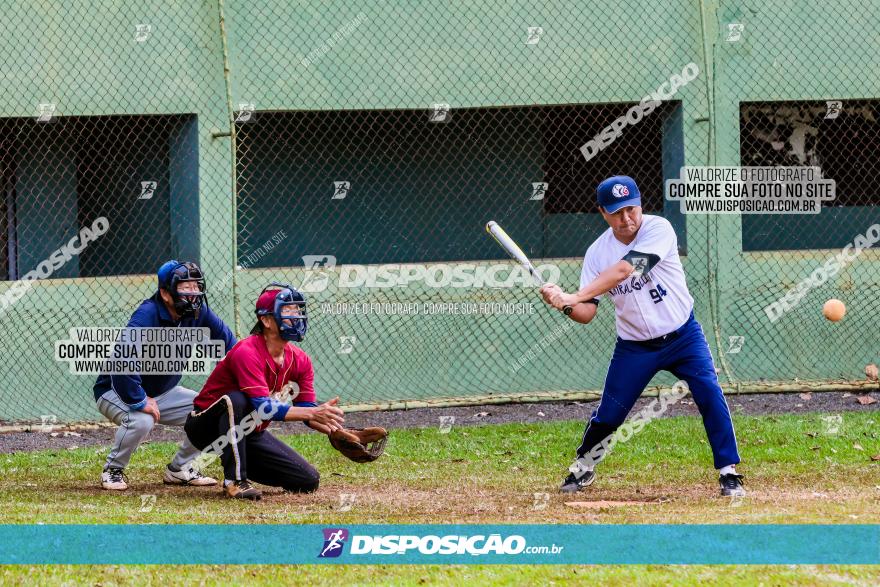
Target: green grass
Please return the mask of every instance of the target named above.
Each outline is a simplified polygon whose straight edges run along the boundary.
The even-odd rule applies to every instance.
[[[293,495],[266,488],[264,500],[254,504],[224,500],[216,488],[180,488],[161,485],[162,469],[176,448],[170,443],[147,444],[136,453],[127,472],[132,487],[125,493],[102,492],[97,483],[107,447],[0,455],[0,506],[4,523],[337,523],[880,523],[880,463],[869,458],[880,453],[877,424],[880,414],[845,413],[838,434],[830,435],[820,414],[753,417],[734,417],[749,497],[734,502],[717,497],[717,481],[700,419],[690,417],[655,420],[629,442],[619,444],[598,469],[598,480],[589,492],[573,498],[555,494],[582,431],[580,421],[456,428],[446,435],[435,429],[394,430],[382,460],[365,466],[351,463],[338,456],[323,436],[312,434],[284,438],[322,471],[321,489],[313,495]],[[299,569],[296,575],[312,584],[457,584],[464,582],[491,584],[569,582],[575,572],[606,584],[691,584],[698,582],[789,584],[877,583],[880,571],[870,567],[667,567],[651,566],[603,567],[388,567],[332,566]],[[0,582],[59,583],[74,580],[88,584],[160,583],[164,567],[40,567],[3,567]],[[175,577],[202,582],[294,582],[285,567],[226,567],[188,566],[175,569]],[[153,511],[141,511],[141,495],[157,495]],[[571,501],[618,502],[597,507],[572,507]],[[340,511],[341,494],[355,495],[350,511]],[[535,493],[549,493],[549,501],[536,500]],[[220,477],[217,464],[209,471]]]
[[[220,586],[257,584],[284,586],[294,585],[352,587],[381,585],[422,587],[432,585],[456,587],[462,585],[508,586],[513,585],[558,585],[565,587],[576,585],[600,585],[604,587],[711,585],[737,587],[745,585],[792,585],[807,586],[876,585],[880,572],[871,567],[841,566],[754,566],[746,567],[724,566],[518,566],[508,565],[486,566],[369,566],[365,565],[299,566],[152,566],[64,566],[0,567],[0,582],[4,585],[99,585],[106,587],[117,585],[215,585]]]

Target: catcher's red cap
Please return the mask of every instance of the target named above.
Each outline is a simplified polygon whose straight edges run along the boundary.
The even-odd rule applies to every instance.
[[[283,290],[277,289],[273,290],[269,290],[262,293],[259,297],[256,303],[256,311],[258,314],[263,313],[268,313],[270,314],[274,312],[274,304],[277,294]]]

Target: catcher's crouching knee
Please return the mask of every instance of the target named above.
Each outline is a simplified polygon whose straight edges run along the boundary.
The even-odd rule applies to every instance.
[[[287,491],[299,493],[310,493],[314,492],[318,489],[320,480],[320,474],[315,468],[311,467],[308,470],[304,471],[301,477],[297,479],[295,483],[291,483],[282,488]]]
[[[309,477],[309,481],[307,485],[303,490],[303,491],[308,493],[316,491],[318,489],[320,481],[320,474],[316,469],[312,469],[311,474]]]

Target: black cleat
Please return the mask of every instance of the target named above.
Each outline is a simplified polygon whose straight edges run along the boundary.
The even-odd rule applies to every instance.
[[[746,493],[743,487],[743,475],[733,473],[733,474],[720,475],[719,482],[722,496],[739,497],[744,497]]]
[[[560,488],[560,493],[575,493],[584,489],[593,483],[595,479],[595,471],[589,471],[584,473],[580,478],[576,477],[574,473],[570,473],[566,478]]]

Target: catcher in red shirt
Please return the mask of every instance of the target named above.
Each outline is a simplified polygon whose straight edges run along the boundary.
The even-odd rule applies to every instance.
[[[217,365],[194,401],[194,408],[185,425],[187,436],[198,449],[220,452],[224,471],[224,491],[229,497],[258,500],[262,493],[251,485],[252,481],[296,492],[310,492],[318,489],[319,472],[293,449],[266,430],[271,420],[304,422],[312,428],[329,435],[343,428],[343,412],[338,406],[338,397],[320,405],[316,405],[312,361],[307,353],[290,342],[302,342],[307,329],[306,301],[303,294],[289,285],[273,283],[263,290],[256,303],[257,322],[248,337],[238,342]],[[291,396],[293,406],[277,399],[286,392]]]

